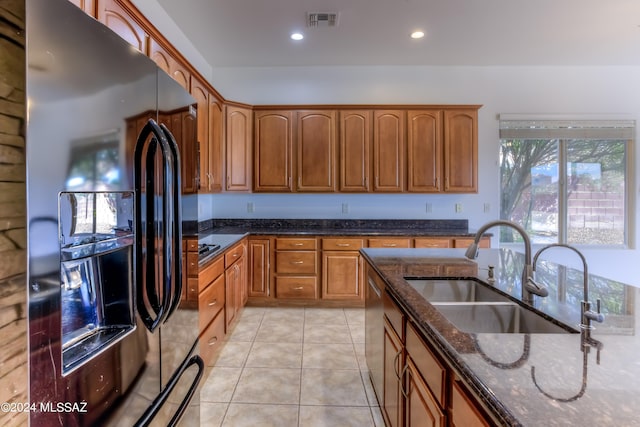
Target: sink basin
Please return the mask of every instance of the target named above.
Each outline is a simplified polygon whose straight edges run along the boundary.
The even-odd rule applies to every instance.
[[[485,303],[475,303],[461,304],[455,303],[433,304],[435,308],[459,330],[469,333],[543,333],[550,334],[575,332],[558,325],[536,313],[525,308],[515,303],[500,303],[489,302]]]
[[[498,292],[475,280],[464,279],[460,280],[456,279],[411,279],[409,278],[405,280],[424,297],[428,301],[432,303],[443,302],[513,302],[510,298]]]
[[[503,294],[476,280],[464,279],[421,279],[407,278],[406,281],[424,297],[441,314],[460,331],[471,333],[542,333],[549,334],[578,333],[578,331],[555,323],[545,316],[515,299]]]

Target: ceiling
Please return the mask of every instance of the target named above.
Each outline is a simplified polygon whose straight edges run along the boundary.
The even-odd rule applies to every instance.
[[[333,66],[378,66],[401,65],[451,66],[614,65],[640,65],[640,0],[180,0],[157,0],[212,67]],[[338,12],[338,25],[332,28],[325,26],[309,28],[305,25],[308,12]],[[421,29],[427,34],[423,39],[413,40],[408,36],[414,29]],[[306,37],[296,43],[288,37],[292,31],[302,31]]]

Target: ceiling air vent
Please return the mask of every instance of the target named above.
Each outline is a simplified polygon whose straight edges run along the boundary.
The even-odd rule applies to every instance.
[[[312,28],[315,27],[333,27],[337,26],[338,22],[338,13],[307,13],[307,26]]]

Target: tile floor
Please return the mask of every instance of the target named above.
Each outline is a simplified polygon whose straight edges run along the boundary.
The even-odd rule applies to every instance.
[[[384,423],[366,369],[364,350],[364,309],[276,308],[246,307],[217,358],[209,368],[200,396],[201,407],[200,422],[202,426],[250,427],[350,427],[383,427]]]

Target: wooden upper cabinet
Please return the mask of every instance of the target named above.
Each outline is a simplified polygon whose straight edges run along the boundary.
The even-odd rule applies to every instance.
[[[473,193],[477,191],[478,138],[477,133],[477,109],[467,110],[444,110],[444,191],[449,192]]]
[[[190,77],[190,73],[185,65],[177,59],[161,44],[156,40],[150,37],[149,42],[149,57],[164,71],[180,84],[186,90],[191,90]]]
[[[407,134],[407,161],[408,177],[407,190],[413,192],[438,192],[441,188],[442,152],[442,110],[408,111],[407,116],[408,129]]]
[[[99,0],[97,7],[97,20],[104,24],[137,49],[145,54],[148,54],[149,35],[142,26],[118,0]]]
[[[252,140],[252,109],[232,106],[226,106],[226,191],[251,191],[251,162]]]
[[[340,112],[339,119],[339,127],[340,131],[339,144],[339,191],[344,192],[366,192],[370,190],[370,179],[371,157],[370,153],[371,141],[371,123],[372,111],[368,110],[361,110],[353,111],[348,110]]]
[[[201,82],[194,78],[191,82],[190,92],[196,101],[197,109],[197,138],[199,158],[198,171],[197,177],[198,191],[206,193],[210,192],[209,153],[209,120],[208,107],[209,109],[208,91],[205,85]]]
[[[95,0],[70,0],[71,4],[72,3],[81,9],[87,14],[93,17],[95,17]]]
[[[191,194],[197,192],[196,178],[197,174],[197,122],[196,118],[188,108],[184,110],[172,112],[167,120],[169,129],[175,138],[180,151],[181,169],[181,184],[183,194]]]
[[[329,110],[325,111],[297,111],[297,137],[295,143],[297,174],[297,178],[295,187],[296,191],[309,192],[328,192],[335,191],[336,151],[336,111]]]
[[[224,152],[224,122],[223,103],[212,93],[208,93],[209,104],[208,113],[208,129],[209,133],[208,142],[208,163],[209,167],[206,173],[207,183],[209,192],[220,192],[223,188]]]
[[[291,183],[292,171],[292,145],[293,123],[293,111],[256,111],[254,115],[254,191],[261,192],[291,192],[293,188]]]
[[[401,110],[375,110],[374,116],[373,161],[373,173],[374,177],[373,190],[377,192],[400,192],[404,191],[404,162],[406,148],[405,147],[405,112]]]

